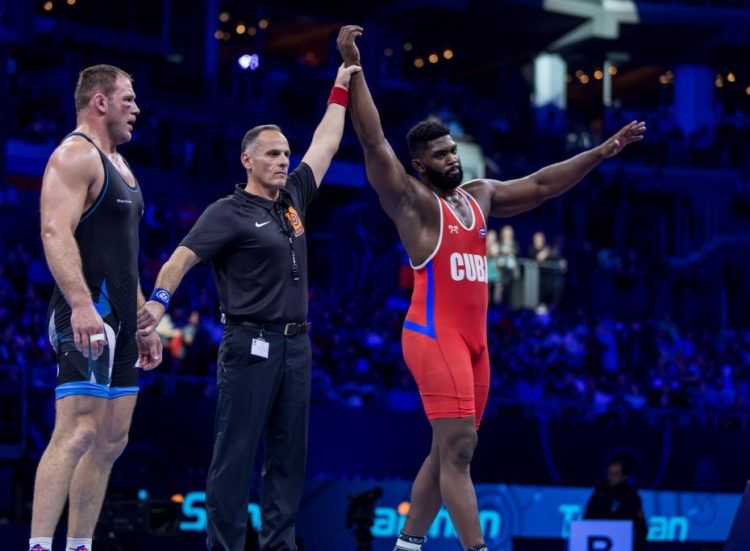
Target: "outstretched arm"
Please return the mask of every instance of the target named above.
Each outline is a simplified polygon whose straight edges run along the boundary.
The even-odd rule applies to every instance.
[[[183,246],[178,246],[159,272],[154,288],[164,290],[171,296],[175,291],[186,273],[201,260],[190,248]],[[155,300],[149,300],[138,310],[137,327],[140,336],[147,336],[155,329],[167,309],[165,305]]]
[[[340,144],[344,129],[346,106],[335,101],[329,101],[326,111],[314,134],[309,148],[302,159],[312,170],[317,185],[319,186]],[[349,85],[352,74],[361,70],[358,66],[345,67],[343,65],[339,68],[335,82],[334,88],[340,88],[348,93]]]
[[[368,179],[379,196],[381,204],[392,218],[410,188],[408,175],[384,135],[378,112],[362,72],[352,76],[350,87],[350,108],[353,126],[364,151]],[[360,55],[354,39],[362,35],[363,28],[353,25],[342,27],[337,40],[337,45],[346,66],[360,64]]]
[[[522,178],[505,182],[495,181],[480,181],[467,185],[468,189],[479,197],[485,194],[489,194],[491,216],[506,217],[530,210],[547,200],[559,196],[573,187],[603,160],[616,155],[628,145],[643,139],[646,128],[645,122],[633,121],[621,129],[604,143],[596,147],[562,162],[547,166],[532,174]]]

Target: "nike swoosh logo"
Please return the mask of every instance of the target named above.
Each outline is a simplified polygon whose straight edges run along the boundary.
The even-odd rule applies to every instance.
[[[255,227],[259,228],[264,226],[270,223],[270,221],[268,221],[261,223],[255,222]]]

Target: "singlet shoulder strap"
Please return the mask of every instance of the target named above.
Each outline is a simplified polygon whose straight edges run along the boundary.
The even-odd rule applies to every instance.
[[[119,172],[115,166],[110,161],[105,154],[93,140],[91,137],[84,133],[79,131],[74,131],[63,137],[63,141],[69,137],[74,136],[79,136],[85,139],[95,147],[99,153],[105,173],[106,175],[108,168],[108,162],[116,172]],[[129,189],[136,192],[139,188],[139,184],[137,179],[134,174],[132,169],[127,161],[124,157],[120,156],[120,159],[124,162],[134,179],[135,187],[130,186],[127,182],[125,182]]]
[[[486,226],[487,222],[481,207],[475,197],[470,193],[460,187],[459,186],[458,191],[466,198],[468,203],[474,212],[474,217],[481,221],[481,223]]]
[[[419,265],[415,265],[410,258],[409,260],[411,267],[415,270],[419,270],[423,268],[435,257],[439,250],[442,242],[444,219],[443,203],[444,203],[436,193],[432,192],[438,204],[440,218],[439,219],[438,238],[434,249],[430,255]]]
[[[93,205],[90,206],[81,216],[79,223],[87,219],[96,209],[102,201],[107,190],[109,182],[107,160],[103,152],[86,133],[78,131],[73,131],[64,137],[62,141],[63,141],[72,136],[78,136],[83,138],[94,146],[99,154],[101,160],[104,173],[104,180],[102,188],[98,196]]]
[[[106,158],[104,153],[97,145],[90,136],[82,132],[78,131],[73,131],[64,137],[62,141],[64,141],[72,136],[78,136],[83,138],[94,146],[99,154],[102,161],[102,164],[106,174],[107,169]]]
[[[83,138],[99,149],[94,142],[91,137],[84,133],[79,131],[73,131],[64,137],[62,141],[72,136],[79,136]]]

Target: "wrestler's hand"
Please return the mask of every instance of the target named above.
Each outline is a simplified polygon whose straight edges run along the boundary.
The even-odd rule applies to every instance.
[[[154,301],[147,301],[138,312],[137,317],[137,326],[138,334],[144,336],[151,334],[156,328],[165,312],[165,308],[161,303]]]
[[[361,71],[361,66],[357,65],[351,65],[347,67],[343,62],[338,71],[334,85],[348,90],[351,77],[354,73]]]
[[[341,28],[337,40],[337,47],[346,66],[353,65],[360,65],[360,53],[355,43],[355,39],[362,35],[363,31],[362,27],[355,25],[346,25]]]
[[[644,134],[646,130],[646,122],[633,121],[622,128],[614,135],[601,145],[602,155],[606,158],[612,157],[616,155],[631,143],[640,141],[644,138]]]
[[[161,363],[162,359],[163,344],[159,335],[154,331],[147,335],[138,334],[136,337],[139,355],[138,360],[138,366],[145,370],[150,370],[155,368]]]
[[[78,305],[71,308],[71,325],[73,332],[75,345],[85,358],[90,358],[96,361],[102,353],[107,342],[103,320],[90,301],[88,304]]]

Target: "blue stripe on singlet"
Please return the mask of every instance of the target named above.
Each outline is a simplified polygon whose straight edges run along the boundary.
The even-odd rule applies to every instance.
[[[431,260],[425,268],[427,272],[426,310],[426,324],[422,325],[409,321],[404,321],[404,328],[413,331],[423,334],[431,338],[436,339],[434,312],[434,282],[433,263]]]
[[[108,387],[94,383],[83,381],[64,383],[56,387],[55,392],[55,400],[68,396],[75,395],[85,395],[103,398],[109,398],[110,392]]]
[[[99,297],[97,301],[94,305],[97,312],[103,319],[108,316],[112,313],[112,309],[108,294],[107,288],[107,284],[106,280],[107,279],[103,280],[101,285]]]
[[[107,171],[105,165],[105,181],[102,190],[99,195],[96,201],[81,218],[79,223],[85,220],[96,210],[103,200],[105,196],[109,183],[109,175]]]
[[[55,400],[68,396],[75,395],[84,395],[108,399],[115,399],[123,396],[134,395],[138,394],[139,390],[138,386],[126,387],[109,387],[102,385],[85,381],[79,381],[61,384],[55,390]]]
[[[133,387],[115,387],[109,389],[109,399],[113,399],[125,396],[138,394],[139,390],[139,387],[135,386]]]

